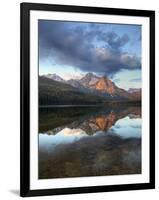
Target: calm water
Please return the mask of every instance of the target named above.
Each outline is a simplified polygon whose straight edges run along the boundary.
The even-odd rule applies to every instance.
[[[137,174],[141,173],[141,107],[124,106],[90,107],[76,107],[40,108],[39,111],[39,178],[57,178],[68,177],[91,176],[109,175],[130,174]]]

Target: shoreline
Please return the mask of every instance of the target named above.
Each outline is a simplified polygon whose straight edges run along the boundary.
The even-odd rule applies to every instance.
[[[90,105],[89,103],[89,105],[83,104],[85,105],[77,104],[73,104],[75,105],[70,104],[62,105],[58,104],[60,105],[56,104],[58,105],[40,105],[37,107],[42,108],[50,108],[48,107],[53,108],[67,108],[71,107],[69,108],[74,107],[98,107],[113,106],[122,106],[120,105],[127,106],[142,106],[141,103],[142,102],[108,102],[110,103],[100,104],[94,104]]]

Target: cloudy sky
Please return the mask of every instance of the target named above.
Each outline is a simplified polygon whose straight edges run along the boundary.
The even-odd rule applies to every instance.
[[[108,24],[72,22],[39,20],[38,26],[39,30],[39,75],[51,73],[55,73],[66,79],[75,78],[79,78],[89,72],[92,72],[97,75],[101,76],[106,75],[120,87],[125,89],[134,88],[141,88],[141,26],[137,25]]]

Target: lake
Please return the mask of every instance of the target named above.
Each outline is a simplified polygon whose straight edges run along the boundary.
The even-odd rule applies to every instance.
[[[142,123],[141,114],[141,106],[119,105],[113,106],[107,105],[109,106],[100,106],[84,107],[80,106],[74,107],[65,106],[55,107],[47,107],[39,108],[39,179],[60,178],[73,177],[98,176],[132,174],[141,174],[141,142],[142,134],[141,127]]]

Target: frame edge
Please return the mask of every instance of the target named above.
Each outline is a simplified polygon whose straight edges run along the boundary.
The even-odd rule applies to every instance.
[[[90,8],[89,13],[93,13],[102,12],[108,12],[107,14],[118,11],[117,15],[121,15],[121,12],[127,12],[123,15],[133,15],[144,16],[150,17],[150,83],[150,99],[151,103],[150,110],[150,116],[154,116],[150,119],[151,131],[155,131],[154,127],[155,125],[155,119],[154,115],[155,111],[155,56],[155,11],[145,10],[136,10],[124,9],[92,7],[81,6],[63,5],[44,4],[28,3],[21,3],[20,6],[20,69],[20,107],[20,196],[25,197],[34,196],[55,195],[85,193],[103,192],[118,191],[130,190],[151,189],[155,189],[155,147],[154,143],[155,139],[155,134],[151,134],[150,139],[150,183],[131,184],[111,186],[112,185],[106,186],[78,187],[76,188],[50,189],[34,190],[30,190],[30,143],[29,116],[30,108],[29,99],[30,93],[29,76],[29,34],[29,16],[30,10],[44,10],[48,10],[48,6],[52,8],[49,9],[53,10],[73,12],[72,9],[76,8],[74,12],[80,12],[84,7],[84,12]],[[138,12],[141,12],[141,15],[138,15]]]
[[[30,128],[29,121],[29,9],[26,7],[29,6],[25,3],[21,3],[20,6],[20,85],[20,136],[20,196],[24,197],[28,196],[30,184],[30,178],[29,176],[30,172],[29,167],[30,169],[30,164],[29,137],[29,126]]]

